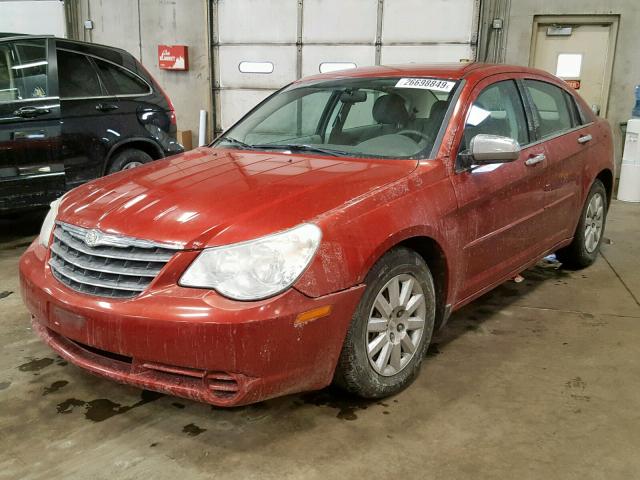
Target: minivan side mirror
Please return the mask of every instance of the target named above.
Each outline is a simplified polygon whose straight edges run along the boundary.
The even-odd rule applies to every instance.
[[[472,138],[468,151],[460,154],[463,168],[468,168],[472,165],[485,165],[499,163],[507,163],[519,159],[521,148],[518,142],[514,139],[502,136],[485,134],[478,134]]]

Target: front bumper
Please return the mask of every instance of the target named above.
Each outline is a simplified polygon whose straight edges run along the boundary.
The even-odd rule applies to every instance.
[[[46,250],[34,243],[20,259],[21,288],[24,301],[32,315],[34,331],[52,348],[69,361],[95,374],[126,384],[222,406],[242,405],[285,394],[321,388],[331,382],[347,329],[364,287],[360,286],[318,298],[310,298],[293,289],[273,298],[256,302],[240,302],[229,300],[209,290],[183,288],[174,284],[154,282],[146,292],[132,300],[115,300],[81,294],[68,288],[54,278],[46,262]],[[298,314],[327,305],[332,306],[329,315],[302,323],[295,323]]]

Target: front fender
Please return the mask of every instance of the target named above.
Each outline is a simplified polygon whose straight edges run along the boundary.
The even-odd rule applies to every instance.
[[[446,219],[456,205],[456,199],[448,178],[443,177],[425,187],[425,172],[416,172],[353,204],[347,204],[324,215],[315,221],[323,230],[323,240],[314,260],[295,285],[296,289],[308,296],[315,297],[346,289],[362,283],[374,263],[387,251],[405,240],[416,237],[428,237],[438,243],[446,254],[452,248],[445,234]]]

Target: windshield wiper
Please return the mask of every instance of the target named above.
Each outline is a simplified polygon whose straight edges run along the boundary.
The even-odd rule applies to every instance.
[[[250,145],[251,148],[263,149],[267,149],[288,150],[298,152],[311,152],[320,153],[333,156],[343,156],[350,155],[349,152],[325,148],[307,144],[257,144],[255,145]]]
[[[219,141],[225,141],[227,142],[243,148],[252,148],[253,146],[241,141],[231,137],[227,136],[224,136],[219,139]]]
[[[325,149],[325,148],[307,144],[249,144],[228,136],[224,136],[219,139],[219,141],[225,141],[243,149],[260,149],[283,150],[288,150],[298,152],[311,152],[320,153],[333,156],[342,156],[349,155],[349,152],[330,149]]]

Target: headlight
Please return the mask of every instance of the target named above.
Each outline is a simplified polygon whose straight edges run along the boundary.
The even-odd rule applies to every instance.
[[[63,197],[61,197],[54,201],[50,205],[50,209],[45,218],[42,225],[38,240],[41,245],[48,247],[50,240],[52,231],[55,224],[55,220],[57,216],[59,207]]]
[[[211,288],[228,297],[238,300],[257,300],[272,296],[283,291],[293,284],[310,263],[320,243],[321,237],[321,229],[314,224],[302,224],[292,229],[250,241],[226,246],[205,249],[188,268],[180,280],[180,285],[190,287]]]

